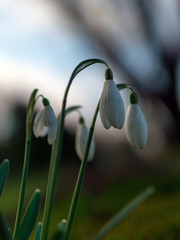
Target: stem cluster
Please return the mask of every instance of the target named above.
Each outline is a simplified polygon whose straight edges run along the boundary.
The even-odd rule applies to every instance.
[[[31,142],[33,123],[34,106],[37,100],[40,96],[43,97],[43,103],[46,107],[50,102],[40,94],[37,98],[36,95],[38,90],[36,89],[32,92],[27,110],[26,125],[26,140],[25,147],[24,162],[21,183],[16,217],[13,235],[12,236],[2,216],[0,214],[0,227],[6,239],[11,240],[28,240],[36,222],[40,207],[40,191],[36,189],[23,217],[23,213],[24,201],[28,174],[30,155]],[[105,76],[108,80],[114,78],[111,70],[106,62],[100,59],[89,59],[80,63],[74,70],[70,78],[64,94],[61,112],[58,118],[58,129],[56,141],[52,144],[48,181],[42,222],[38,223],[35,235],[35,240],[48,240],[50,222],[54,198],[57,182],[62,152],[63,143],[64,123],[66,114],[77,109],[81,106],[74,106],[66,109],[67,98],[71,84],[78,73],[89,66],[96,63],[104,64],[107,68]],[[56,239],[63,240],[69,240],[75,214],[82,186],[92,139],[96,121],[99,110],[99,102],[98,102],[91,124],[83,158],[80,168],[72,199],[67,218],[67,220],[63,219],[59,225],[58,230],[56,235]],[[142,203],[154,192],[154,188],[151,187],[146,190],[134,200],[131,202],[112,219],[94,238],[94,240],[102,239],[113,228]],[[126,88],[130,89],[132,103],[137,102],[137,96],[127,84],[121,84],[117,85],[119,90]],[[0,182],[2,182],[0,189],[3,189],[3,185],[5,181],[5,177],[2,179],[1,172],[4,171],[6,163],[5,162],[3,167],[0,166]]]

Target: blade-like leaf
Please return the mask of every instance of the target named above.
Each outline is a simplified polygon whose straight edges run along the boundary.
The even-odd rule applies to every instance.
[[[104,61],[100,59],[89,59],[84,61],[83,61],[80,63],[78,65],[73,72],[71,76],[72,79],[75,78],[76,75],[81,71],[87,67],[91,65],[96,63],[100,63],[104,64],[108,67],[107,63]]]
[[[3,190],[6,182],[9,171],[9,160],[6,159],[1,163],[0,168],[0,197],[1,195]]]
[[[28,104],[27,113],[27,119],[26,117],[27,121],[29,121],[30,122],[33,116],[33,113],[34,105],[36,101],[36,95],[38,91],[38,89],[34,89],[32,93],[31,94],[30,99]]]
[[[9,228],[1,212],[0,215],[0,240],[12,240],[12,236]]]
[[[40,221],[37,225],[36,231],[35,234],[35,240],[40,240],[41,232],[42,227],[42,223]]]
[[[36,99],[36,95],[38,91],[37,89],[34,89],[30,97],[30,99],[28,105],[26,116],[26,135],[25,148],[24,157],[23,170],[21,180],[20,190],[19,194],[19,198],[17,208],[15,223],[13,236],[16,240],[19,233],[20,224],[22,219],[22,215],[24,203],[25,193],[27,182],[28,171],[29,167],[30,153],[31,144],[32,132],[33,119],[34,107],[36,100],[37,102],[38,96]]]
[[[104,237],[111,231],[121,222],[128,216],[143,203],[155,192],[155,188],[152,186],[150,186],[143,192],[133,200],[125,207],[112,218],[100,231],[93,239],[94,240],[100,240]]]
[[[21,223],[20,225],[20,229],[18,237],[18,240],[28,240],[29,237],[33,229],[36,222],[37,218],[40,208],[40,203],[41,199],[40,195],[40,190],[36,189],[30,201],[23,218]]]
[[[53,240],[62,240],[63,239],[63,235],[66,225],[66,221],[64,218],[58,225],[57,231],[56,232],[53,238]]]

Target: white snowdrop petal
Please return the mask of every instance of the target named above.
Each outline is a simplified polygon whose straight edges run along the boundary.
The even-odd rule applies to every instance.
[[[48,131],[48,142],[50,145],[54,143],[53,142],[56,140],[57,132],[57,119],[55,119],[57,118],[53,119],[53,122],[51,126],[49,126]]]
[[[77,154],[80,159],[82,159],[81,149],[80,144],[80,128],[79,123],[76,129],[75,142],[75,149]]]
[[[44,108],[45,109],[44,116],[44,125],[48,127],[49,126],[53,125],[54,121],[55,118],[56,120],[56,118],[53,108],[49,105]]]
[[[106,80],[104,84],[103,91],[100,100],[100,115],[103,126],[107,129],[111,127],[109,126],[112,126],[116,128],[122,128],[123,124],[124,124],[125,114],[124,104],[118,89],[116,86],[115,82],[112,80]]]
[[[106,113],[108,121],[113,127],[118,128],[122,128],[122,127],[124,123],[125,115],[125,111],[123,101],[120,94],[118,89],[115,84],[114,81],[110,80],[108,81],[106,81],[108,85],[107,89],[106,90]]]
[[[83,123],[78,123],[76,130],[75,145],[75,149],[78,156],[82,161],[84,156],[87,140],[88,138],[88,130],[87,126]],[[93,140],[92,140],[90,148],[88,157],[88,161],[92,160],[94,156],[95,152],[95,145]]]
[[[100,116],[102,123],[104,127],[104,128],[109,129],[111,125],[109,123],[106,116],[106,91],[108,90],[106,90],[108,86],[106,82],[108,81],[105,81],[103,89],[100,100],[99,108],[100,112]]]
[[[83,152],[84,154],[83,149],[85,148],[84,144],[85,146],[84,134],[82,134],[83,130],[82,131],[83,125],[84,124],[78,123],[76,130],[75,145],[75,149],[78,156],[82,161],[83,157]]]
[[[41,130],[39,134],[39,137],[45,137],[47,135],[48,131],[48,127],[45,127],[43,124],[43,128],[42,126]]]
[[[144,148],[145,144],[146,144],[148,136],[148,130],[146,121],[142,112],[138,104],[130,104],[128,108],[127,113],[125,124],[125,132],[128,139],[132,146],[136,147],[137,148]]]
[[[42,121],[44,114],[44,109],[42,109],[42,110],[38,112],[34,120],[33,128],[33,132],[36,137],[37,137],[41,136],[42,132],[44,133],[43,121]]]
[[[51,144],[55,141],[57,133],[57,120],[53,110],[51,106],[49,105],[47,106],[45,106],[36,116],[34,121],[33,130],[35,136],[38,137],[43,137],[47,135],[48,133],[48,143]]]
[[[95,153],[95,143],[93,137],[92,140],[91,145],[89,150],[88,161],[89,161],[93,160]]]

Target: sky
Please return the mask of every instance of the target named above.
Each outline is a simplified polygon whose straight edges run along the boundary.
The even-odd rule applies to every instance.
[[[65,89],[71,74],[74,69],[81,61],[91,58],[100,58],[104,60],[102,53],[92,49],[90,40],[79,32],[76,25],[73,25],[73,21],[68,21],[68,17],[64,15],[63,9],[59,8],[51,2],[47,1],[37,1],[33,0],[29,1],[11,0],[0,0],[0,113],[0,140],[7,141],[11,135],[16,124],[16,120],[13,116],[12,110],[14,102],[19,101],[27,106],[30,95],[34,88],[39,89],[39,93],[48,98],[57,116],[61,109],[62,100]],[[90,126],[91,121],[97,104],[103,88],[105,66],[101,64],[96,64],[81,72],[73,82],[68,97],[67,106],[78,105],[82,106],[81,111],[86,121],[87,126]],[[78,114],[75,112],[66,117],[66,125],[69,129],[74,131],[78,120]],[[104,130],[105,138],[110,136],[114,139],[120,138],[124,135],[112,129],[108,131]],[[96,133],[102,136],[103,127],[98,115]],[[35,107],[37,111],[43,106],[40,100]]]
[[[61,15],[56,10],[55,6],[45,1],[26,1],[23,3],[17,0],[11,1],[0,1],[0,59],[1,63],[0,78],[6,78],[9,82],[13,77],[17,84],[18,78],[29,77],[33,82],[33,77],[39,79],[38,82],[45,81],[46,84],[49,78],[54,82],[64,78],[64,75],[69,75],[75,66],[86,56],[90,55],[87,47],[78,35],[73,32],[72,28],[68,28],[65,22],[64,18],[58,17]],[[5,82],[1,84],[8,85]]]
[[[0,113],[0,136],[8,136],[8,129],[10,133],[9,123],[6,119],[12,119],[11,114],[11,103],[17,99],[27,105],[30,94],[34,88],[39,88],[39,93],[48,98],[57,115],[60,113],[63,94],[69,78],[75,67],[82,61],[89,58],[100,58],[107,61],[99,48],[92,48],[93,42],[79,30],[77,26],[61,7],[57,8],[54,1],[40,0],[28,0],[24,1],[16,0],[0,0]],[[101,12],[101,7],[102,1],[92,0],[89,6],[86,1],[79,1],[83,8],[83,12],[87,17],[91,24],[96,24],[102,32],[103,36],[114,35],[113,39],[117,52],[118,50],[119,39],[124,39],[124,44],[123,49],[124,59],[136,74],[140,75],[147,86],[146,76],[157,70],[159,64],[157,56],[152,55],[151,48],[144,42],[136,42],[136,48],[134,48],[134,37],[128,42],[126,38],[122,38],[125,34],[126,30],[133,29],[132,33],[139,36],[140,32],[137,29],[134,19],[130,19],[129,10],[133,10],[128,5],[121,8],[121,15],[115,5],[111,5],[111,14],[107,13],[106,20],[104,13],[106,9]],[[101,64],[96,64],[85,70],[78,75],[73,83],[69,93],[67,105],[82,105],[82,111],[89,126],[103,87],[105,66]],[[177,15],[168,0],[153,0],[151,6],[155,5],[155,9],[161,8],[161,13],[168,16],[162,18],[159,11],[152,11],[154,15],[153,19],[157,19],[157,33],[161,28],[161,42],[169,36],[168,44],[173,39],[180,39],[178,38],[171,38],[175,33],[179,34],[179,28]],[[67,124],[72,125],[72,120],[77,123],[77,113],[74,113],[67,117]],[[116,16],[123,27],[119,28],[112,20],[112,14]],[[110,130],[115,139],[123,135]],[[97,22],[93,15],[94,12],[99,14],[100,18]],[[98,130],[104,129],[98,118]],[[105,0],[104,7],[109,7],[108,0]],[[119,83],[119,79],[116,78],[116,74],[114,71],[114,80]],[[123,95],[126,106],[128,101],[124,93]],[[128,15],[128,21],[125,21],[124,15]],[[38,108],[42,107],[40,101],[37,105]],[[164,24],[165,18],[169,24]],[[172,14],[168,15],[167,8]],[[108,26],[109,20],[112,28]],[[134,2],[129,0],[130,4]],[[175,45],[174,41],[171,46]],[[123,76],[121,81],[124,82]]]
[[[61,108],[61,102],[64,91],[69,78],[74,68],[82,61],[86,59],[101,56],[101,53],[94,53],[86,39],[76,31],[76,27],[72,25],[64,15],[63,11],[57,9],[53,2],[45,1],[30,1],[8,0],[4,1],[0,0],[0,83],[1,113],[4,111],[2,115],[6,116],[8,107],[9,99],[17,99],[27,104],[30,94],[34,88],[38,88],[40,93],[49,99],[57,115]],[[68,105],[81,105],[82,101],[84,106],[87,102],[88,108],[83,109],[85,115],[89,118],[91,117],[102,90],[104,78],[105,66],[93,66],[79,75],[72,86],[68,99]],[[0,120],[3,121],[5,117],[1,117]],[[6,105],[2,104],[6,101]],[[77,119],[77,116],[72,116]]]

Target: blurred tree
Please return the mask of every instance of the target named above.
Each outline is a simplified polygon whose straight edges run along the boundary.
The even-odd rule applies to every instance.
[[[100,0],[99,1],[93,0],[89,2],[81,0],[63,0],[56,1],[59,7],[63,7],[70,21],[76,24],[76,30],[88,37],[95,49],[99,49],[106,57],[118,74],[123,77],[126,81],[136,87],[138,91],[142,96],[150,98],[153,102],[157,98],[164,102],[169,109],[175,121],[175,131],[169,135],[170,139],[179,140],[180,134],[180,114],[177,103],[176,94],[176,81],[180,81],[176,76],[176,71],[180,50],[180,5],[178,0],[166,1],[159,0],[155,1],[141,0],[130,0],[112,1],[108,0],[104,1]]]

